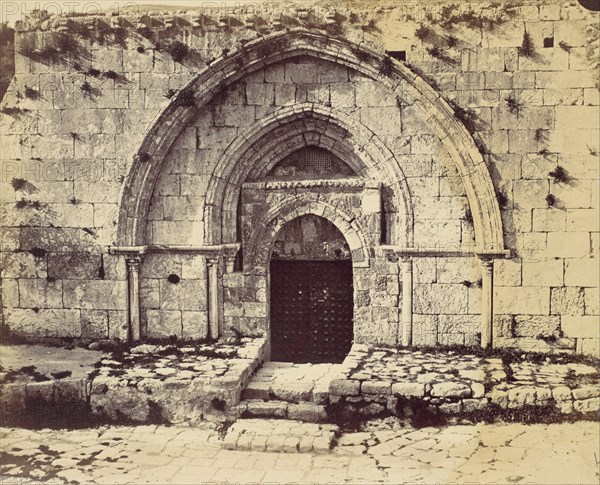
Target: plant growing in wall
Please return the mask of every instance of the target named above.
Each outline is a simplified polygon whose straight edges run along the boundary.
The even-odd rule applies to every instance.
[[[151,157],[149,153],[145,152],[139,152],[137,155],[138,159],[141,163],[145,163],[149,161],[150,161]]]
[[[351,47],[351,51],[361,62],[365,62],[369,60],[371,57],[368,52],[362,49],[355,47]]]
[[[3,107],[0,111],[4,114],[11,116],[15,115],[16,116],[17,116],[24,113],[30,111],[28,110],[23,108],[17,107]]]
[[[389,76],[393,73],[393,63],[392,59],[388,56],[386,54],[381,60],[379,64],[379,71],[382,75]]]
[[[497,194],[497,201],[500,209],[502,210],[506,208],[508,204],[509,200],[505,193],[501,191],[500,190]]]
[[[370,19],[367,23],[361,26],[361,29],[365,32],[378,32],[379,28],[377,27],[377,23],[374,19]]]
[[[24,94],[27,99],[36,100],[40,98],[40,92],[37,90],[28,86],[25,86],[24,90]]]
[[[449,48],[453,48],[457,46],[458,44],[458,38],[452,35],[449,35],[445,37],[446,46]]]
[[[28,183],[28,181],[24,179],[20,178],[13,178],[11,182],[12,188],[16,191],[20,191],[26,188]]]
[[[471,225],[473,225],[473,216],[470,207],[467,207],[463,216],[462,219],[464,221]]]
[[[571,48],[572,48],[568,43],[564,41],[560,41],[559,44],[558,44],[561,49],[567,52],[570,52]]]
[[[31,208],[36,210],[40,210],[45,207],[46,207],[46,204],[36,200],[30,200],[23,198],[22,198],[14,204],[17,209]]]
[[[89,68],[84,74],[94,77],[98,77],[101,75],[101,71],[97,69],[93,68]]]
[[[434,34],[433,30],[429,27],[424,25],[425,24],[420,24],[420,25],[415,31],[415,37],[421,41],[422,42],[427,42],[431,40],[433,38]]]
[[[541,128],[537,128],[534,133],[534,140],[539,143],[543,143],[547,142],[548,139],[547,134],[547,130]]]
[[[108,79],[115,80],[119,79],[120,75],[113,70],[107,70],[109,71],[105,71],[102,75],[104,75],[102,76]]]
[[[90,95],[92,91],[93,88],[92,88],[91,84],[86,81],[80,86],[80,90],[85,94]]]
[[[163,95],[164,98],[170,99],[176,94],[176,90],[169,88]]]
[[[180,91],[176,99],[177,105],[182,106],[195,106],[195,99],[194,94],[191,90],[187,89],[185,89]]]
[[[562,166],[558,165],[553,171],[550,171],[548,175],[552,177],[553,178],[555,183],[568,183],[570,180],[570,178],[567,171]]]
[[[535,48],[533,42],[529,33],[526,30],[523,35],[523,38],[521,46],[517,48],[519,55],[526,57],[533,57],[535,53]]]
[[[190,51],[188,46],[176,40],[164,49],[169,53],[173,61],[180,63],[184,61],[188,55]]]
[[[551,194],[547,194],[546,198],[545,199],[546,202],[549,207],[554,207],[556,204],[557,200],[555,196]]]
[[[512,95],[510,95],[504,99],[508,110],[511,114],[515,115],[519,114],[523,107],[523,105]]]

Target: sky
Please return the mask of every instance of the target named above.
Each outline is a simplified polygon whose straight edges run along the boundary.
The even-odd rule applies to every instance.
[[[144,10],[143,6],[152,6],[158,9],[162,7],[178,10],[180,6],[183,9],[194,8],[242,5],[260,3],[258,0],[216,0],[212,1],[206,0],[176,0],[172,1],[166,0],[0,0],[0,22],[7,22],[12,27],[16,21],[23,19],[25,15],[33,10],[46,10],[51,13],[64,14],[72,11],[93,14],[106,10],[121,10],[125,12],[132,12]]]

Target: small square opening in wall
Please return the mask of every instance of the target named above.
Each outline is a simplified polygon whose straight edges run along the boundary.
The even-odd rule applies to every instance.
[[[552,37],[546,37],[548,38],[544,38],[543,44],[544,48],[550,48],[554,47],[554,38]]]
[[[397,60],[402,61],[406,61],[406,51],[387,51],[386,49],[385,54]]]

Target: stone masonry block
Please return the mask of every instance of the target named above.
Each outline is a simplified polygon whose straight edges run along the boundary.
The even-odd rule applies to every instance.
[[[396,382],[392,384],[392,392],[395,396],[410,397],[423,397],[425,394],[425,385],[421,383]]]
[[[560,336],[560,320],[558,316],[522,315],[517,315],[513,318],[515,323],[514,328],[515,336],[520,337],[532,337],[534,338],[541,337]]]
[[[575,338],[600,338],[600,317],[596,316],[562,316],[561,321],[561,328],[566,337]]]
[[[560,287],[556,288],[551,288],[551,315],[583,315],[585,310],[584,295],[584,289],[580,287]]]
[[[127,285],[125,281],[81,280],[65,280],[63,283],[63,301],[66,308],[98,309],[125,310],[127,307]]]
[[[79,253],[50,253],[48,256],[48,276],[57,279],[79,279],[84,280],[99,279],[101,264],[101,258],[99,254]]]
[[[468,310],[468,303],[467,288],[461,283],[457,284],[434,284],[430,285],[418,284],[414,286],[414,312],[421,314],[466,314]]]
[[[496,287],[494,295],[494,311],[500,314],[546,315],[549,315],[550,305],[550,288],[546,287]]]
[[[565,259],[565,285],[570,286],[596,287],[600,278],[600,272],[597,258],[584,258],[580,259]]]
[[[545,259],[541,260],[523,260],[523,286],[562,286],[563,282],[564,264],[562,259]]]
[[[335,379],[330,382],[329,390],[331,394],[341,396],[358,396],[360,393],[360,381],[356,380],[344,379]]]
[[[62,308],[63,304],[62,299],[62,281],[49,281],[46,279],[19,279],[20,308]]]

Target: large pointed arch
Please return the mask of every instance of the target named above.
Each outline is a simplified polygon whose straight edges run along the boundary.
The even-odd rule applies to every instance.
[[[164,161],[172,145],[184,128],[193,120],[198,108],[208,103],[211,98],[225,87],[250,73],[267,65],[300,55],[313,57],[344,65],[382,83],[395,93],[398,98],[412,105],[424,121],[428,123],[445,146],[459,172],[465,188],[473,217],[477,252],[500,252],[504,250],[502,222],[494,188],[489,172],[469,132],[456,118],[452,109],[439,93],[402,63],[392,61],[389,69],[380,69],[383,57],[371,50],[347,41],[311,31],[296,29],[288,32],[276,33],[248,43],[241,49],[214,62],[186,85],[183,90],[195,97],[195,106],[183,105],[176,97],[156,119],[143,141],[131,167],[121,195],[117,242],[119,246],[143,246],[146,217],[154,187]]]

